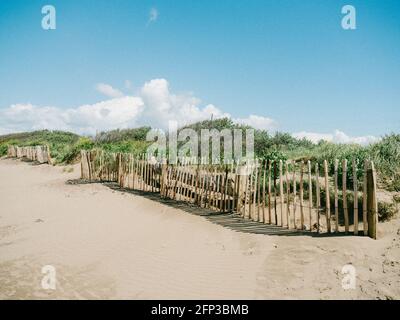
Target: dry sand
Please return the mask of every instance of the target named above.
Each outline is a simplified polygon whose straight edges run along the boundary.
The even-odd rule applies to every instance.
[[[376,241],[363,237],[313,237],[305,235],[271,235],[239,232],[223,226],[225,217],[207,218],[139,195],[114,190],[108,186],[99,184],[66,184],[66,180],[79,178],[79,166],[75,166],[73,172],[66,172],[65,167],[38,166],[14,160],[4,159],[0,161],[0,299],[52,298],[67,299],[176,299],[271,299],[309,299],[400,298],[400,220],[380,225],[382,238]],[[57,290],[46,290],[41,287],[43,265],[52,265],[57,269]],[[341,268],[346,264],[352,264],[357,272],[356,290],[343,290]],[[243,225],[242,229],[252,229]]]

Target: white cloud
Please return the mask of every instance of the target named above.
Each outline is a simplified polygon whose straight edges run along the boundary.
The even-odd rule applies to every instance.
[[[163,79],[155,79],[145,83],[140,92],[140,94],[146,106],[143,115],[143,119],[144,123],[151,123],[154,127],[161,128],[166,128],[168,124],[168,121],[177,121],[179,126],[181,126],[198,121],[210,119],[212,115],[214,119],[224,117],[230,117],[229,113],[225,113],[213,105],[207,105],[202,108],[199,106],[201,102],[199,99],[190,94],[183,94],[177,95],[170,92],[168,80]]]
[[[139,97],[124,96],[126,97],[117,98],[89,105],[83,105],[75,109],[69,109],[64,112],[63,115],[65,121],[72,130],[85,133],[94,133],[98,130],[108,130],[118,128],[126,128],[137,125],[136,120],[143,110],[144,107],[142,99]]]
[[[95,88],[96,88],[96,90],[106,96],[111,98],[115,98],[122,97],[123,95],[123,93],[119,90],[112,87],[111,85],[102,83],[98,83]]]
[[[249,117],[245,118],[237,118],[232,120],[237,123],[251,126],[255,128],[255,129],[266,130],[272,130],[276,128],[277,127],[277,123],[273,119],[266,117],[251,114]]]
[[[137,97],[122,97],[108,100],[90,105],[83,105],[76,108],[63,109],[54,107],[41,107],[30,104],[16,104],[2,110],[0,108],[0,132],[4,134],[6,133],[45,129],[56,130],[66,130],[86,134],[95,134],[97,130],[108,130],[118,128],[125,128],[136,125],[135,121],[138,115],[142,112],[143,106],[143,101]]]
[[[228,113],[223,112],[212,104],[201,107],[201,100],[190,94],[174,94],[170,92],[168,80],[163,79],[155,79],[145,83],[139,91],[138,96],[126,96],[110,99],[93,104],[64,109],[55,107],[37,106],[30,104],[16,104],[0,110],[0,134],[22,131],[44,129],[51,129],[66,130],[84,134],[94,134],[98,131],[119,128],[135,127],[144,125],[164,129],[168,129],[168,121],[177,121],[179,126],[212,118],[231,117]]]
[[[44,128],[64,130],[68,129],[63,118],[61,110],[54,107],[38,107],[31,104],[16,104],[4,109],[0,109],[0,132],[5,133],[17,132],[22,131],[44,129]]]
[[[36,106],[29,103],[25,104],[14,104],[8,107],[0,109],[0,134],[43,129],[60,130],[65,130],[83,134],[94,134],[98,131],[141,126],[145,125],[155,128],[168,129],[168,121],[177,121],[179,126],[213,118],[214,119],[225,117],[231,118],[234,122],[252,126],[258,129],[273,130],[277,129],[277,123],[270,118],[252,114],[244,118],[235,118],[212,104],[202,105],[201,100],[189,93],[176,94],[171,92],[167,79],[154,79],[147,82],[141,87],[136,96],[122,96],[120,91],[102,83],[101,89],[109,95],[115,97],[97,103],[68,108],[60,108],[53,106]],[[299,132],[292,135],[299,138],[305,137],[316,143],[321,139],[341,143],[358,143],[364,145],[379,140],[373,136],[350,137],[337,129],[335,132],[325,134],[309,132]]]
[[[324,140],[329,142],[340,143],[354,143],[362,145],[367,145],[376,142],[380,140],[380,138],[370,135],[354,137],[350,136],[339,130],[335,130],[334,133],[322,133],[308,132],[304,131],[292,134],[294,137],[302,139],[302,138],[306,138],[315,143],[319,142],[320,140]]]
[[[157,9],[153,7],[153,8],[150,9],[149,14],[148,20],[147,24],[149,24],[156,21],[158,19],[159,13]]]

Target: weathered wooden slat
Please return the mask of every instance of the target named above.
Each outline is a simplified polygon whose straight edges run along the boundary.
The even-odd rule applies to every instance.
[[[205,198],[205,202],[206,206],[204,207],[209,208],[210,206],[210,200],[212,184],[211,181],[213,175],[213,171],[211,165],[207,166],[207,171],[205,176],[206,178],[206,183]]]
[[[349,220],[347,202],[347,159],[344,159],[342,162],[342,190],[343,206],[344,214],[345,230],[346,235],[349,231]]]
[[[335,232],[338,232],[339,230],[339,221],[338,202],[338,159],[335,159],[334,166],[334,200],[335,218]]]
[[[367,191],[368,179],[367,175],[368,167],[368,161],[367,158],[364,162],[364,166],[363,183],[363,231],[365,236],[369,235],[368,234],[368,228],[367,209]]]
[[[271,190],[271,182],[272,184],[271,177],[271,171],[272,167],[271,162],[272,161],[268,160],[268,223],[271,224],[272,224],[272,220],[271,203],[272,199]]]
[[[240,170],[239,163],[236,163],[235,174],[235,187],[234,206],[234,211],[236,211],[239,215],[240,213],[240,184],[241,182],[239,168]]]
[[[229,175],[228,177],[229,170],[227,166],[225,168],[224,182],[223,187],[223,212],[226,212],[227,210],[227,197],[228,181]]]
[[[261,197],[262,197],[261,193],[262,179],[263,179],[262,174],[263,173],[262,166],[262,162],[260,163],[258,163],[258,174],[257,193],[257,217],[258,217],[257,221],[262,222],[264,221],[264,218],[261,207]]]
[[[258,164],[256,160],[254,168],[255,174],[254,180],[253,199],[253,221],[258,221],[258,209],[256,206],[257,196],[258,190]]]
[[[370,166],[372,167],[367,171],[367,194],[368,192],[367,199],[367,205],[368,227],[368,236],[374,239],[377,239],[377,235],[378,213],[378,205],[376,195],[376,173],[374,164],[371,160]]]
[[[311,162],[312,161],[308,160],[308,183],[309,199],[308,197],[309,205],[309,218],[310,230],[311,232],[313,228],[312,219],[313,201],[313,194],[312,181]]]
[[[252,211],[253,203],[253,177],[254,165],[252,162],[250,172],[249,190],[249,200],[248,204],[249,210],[249,215],[250,219],[253,219],[253,209]]]
[[[262,210],[263,222],[266,223],[267,221],[265,206],[266,208],[266,179],[267,165],[267,161],[264,160],[263,169],[263,187],[262,196]]]
[[[249,219],[250,216],[249,211],[247,205],[247,203],[249,195],[249,178],[250,180],[249,173],[249,166],[246,162],[246,166],[245,170],[246,170],[244,177],[245,177],[245,182],[244,201],[244,217],[245,219]]]
[[[287,161],[285,162],[286,180],[286,195],[287,201],[286,208],[286,212],[287,228],[290,229],[290,185],[289,170],[289,166]]]
[[[299,188],[300,206],[300,229],[303,230],[304,228],[304,192],[303,187],[304,180],[303,182],[304,170],[304,163],[302,160],[300,163],[300,183]]]
[[[296,164],[297,163],[293,162],[293,215],[294,229],[297,229],[296,212],[297,202],[296,204],[297,197],[296,192],[297,192],[296,188],[297,188],[296,168]]]
[[[277,163],[278,162],[274,161],[274,171],[273,173],[274,177],[273,181],[274,179],[274,220],[275,225],[278,225],[278,221],[277,206],[277,182],[276,184],[277,176]]]
[[[284,212],[284,203],[283,184],[283,163],[281,159],[279,162],[279,179],[280,191],[279,189],[280,197],[280,213],[281,217],[280,218],[282,228],[284,225],[284,218],[283,220]]]
[[[328,165],[327,160],[324,160],[324,165],[325,181],[325,185],[326,203],[326,214],[327,232],[330,233],[331,231],[330,212],[330,203],[329,184],[329,178]]]
[[[320,164],[316,163],[315,168],[315,172],[316,190],[316,201],[317,219],[317,232],[321,231],[320,230],[320,209],[321,205],[320,198],[320,193],[319,174],[319,165]]]
[[[353,217],[354,227],[354,235],[358,235],[358,190],[357,171],[357,164],[355,159],[353,159],[353,180],[354,200],[354,213]]]

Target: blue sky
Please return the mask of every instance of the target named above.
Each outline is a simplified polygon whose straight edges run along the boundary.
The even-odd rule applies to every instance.
[[[83,120],[76,109],[85,105],[98,110],[104,106],[97,103],[122,103],[124,107],[116,112],[127,109],[130,122],[120,122],[118,117],[111,118],[110,126],[131,126],[141,124],[146,118],[149,122],[165,103],[173,104],[168,113],[184,110],[183,114],[199,112],[200,118],[209,113],[200,110],[210,105],[218,110],[244,122],[252,115],[269,119],[261,122],[268,129],[296,132],[331,133],[338,129],[353,137],[370,135],[377,136],[387,133],[400,131],[400,1],[348,1],[296,0],[254,1],[230,0],[108,1],[97,0],[43,1],[17,1],[0,0],[0,114],[3,118],[0,124],[4,132],[35,129],[48,125],[53,128],[60,122],[61,129],[65,129],[65,117],[69,120],[67,128],[74,129],[73,119]],[[357,30],[344,30],[341,26],[341,7],[350,3],[356,8]],[[57,30],[43,30],[41,7],[50,3],[56,8]],[[129,108],[131,102],[139,109],[154,108],[140,122]],[[117,90],[115,94],[99,90],[99,84],[105,84]],[[43,122],[38,115],[45,115],[53,112],[56,119],[50,118]],[[99,122],[99,129],[109,128],[106,117]],[[92,121],[89,125],[83,123],[78,131],[89,127],[93,130],[97,123]],[[138,97],[144,101],[120,100],[126,96]],[[15,104],[32,107],[10,110]],[[193,112],[186,105],[191,103],[196,106]],[[155,79],[165,79],[165,82],[150,82]],[[160,101],[160,95],[167,98],[168,102]],[[155,16],[149,21],[151,10]],[[27,119],[29,111],[34,119]]]

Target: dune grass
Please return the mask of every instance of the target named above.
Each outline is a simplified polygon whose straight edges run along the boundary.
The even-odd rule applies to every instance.
[[[390,191],[400,191],[400,135],[392,133],[385,136],[378,142],[367,146],[362,146],[355,144],[337,144],[324,141],[315,144],[306,139],[297,139],[287,133],[278,132],[271,134],[263,130],[255,130],[255,150],[256,156],[262,159],[279,160],[291,159],[318,162],[322,167],[324,159],[328,160],[330,173],[333,174],[333,160],[338,159],[340,163],[344,159],[348,159],[348,173],[350,178],[353,174],[352,163],[353,159],[357,160],[358,175],[361,176],[365,158],[374,161],[377,170],[380,187],[384,188]],[[12,134],[0,136],[0,155],[5,155],[7,151],[7,146],[11,144],[25,146],[45,144],[49,145],[52,157],[57,164],[66,163],[72,163],[79,158],[80,150],[85,149],[99,148],[111,152],[122,152],[138,154],[143,154],[150,143],[146,141],[146,135],[151,127],[141,127],[131,129],[115,130],[99,133],[93,137],[87,137],[68,132],[45,130]],[[203,129],[247,129],[251,127],[233,123],[229,118],[198,122],[180,129],[191,128],[199,132]],[[341,179],[341,165],[339,165],[339,179]]]
[[[7,154],[8,145],[28,146],[41,145],[48,145],[50,148],[51,156],[56,164],[67,164],[72,163],[78,160],[81,149],[89,150],[95,148],[100,148],[106,151],[113,152],[122,152],[139,154],[144,153],[149,143],[145,141],[145,135],[137,135],[142,140],[134,140],[130,134],[125,131],[113,131],[109,133],[100,133],[101,136],[91,137],[80,136],[73,133],[61,131],[40,130],[42,131],[36,131],[12,134],[0,136],[0,157]]]

